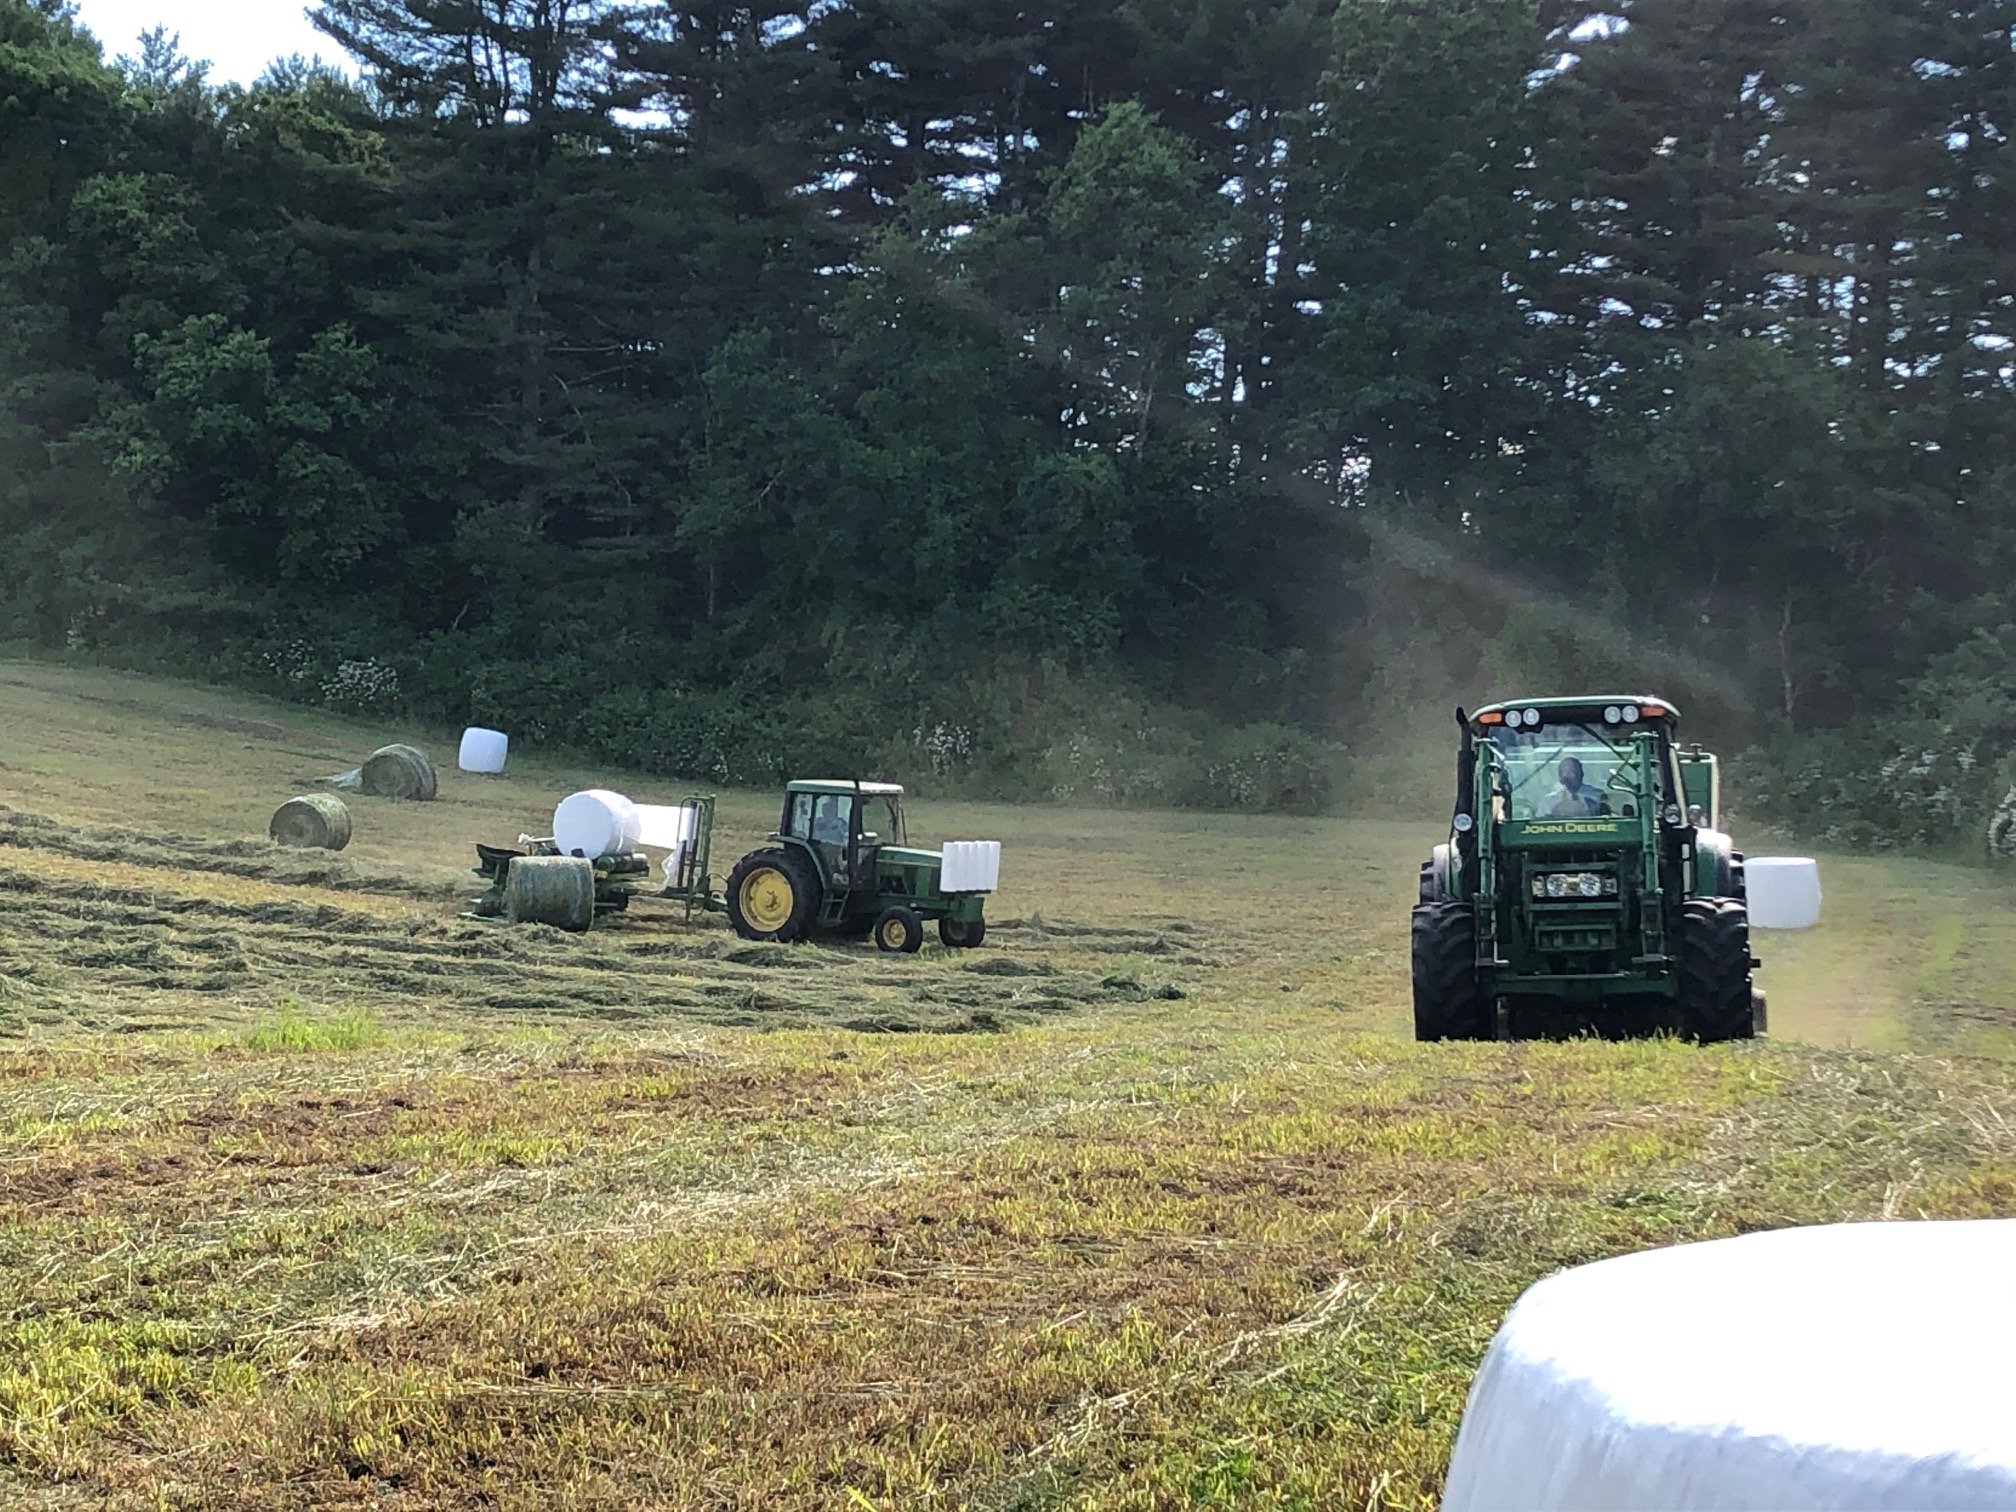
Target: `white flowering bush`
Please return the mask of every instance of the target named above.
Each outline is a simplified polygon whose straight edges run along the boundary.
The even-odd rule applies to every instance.
[[[331,673],[320,681],[318,692],[320,700],[326,707],[340,712],[366,714],[387,712],[398,704],[401,690],[397,669],[390,663],[374,658],[342,660]]]
[[[1999,860],[2016,860],[2016,786],[2011,786],[1990,818],[1986,837],[1990,855]]]
[[[320,683],[324,671],[322,663],[312,643],[303,638],[295,638],[266,649],[259,657],[260,668],[290,696],[303,696]]]
[[[975,749],[975,733],[968,727],[943,721],[917,725],[913,733],[913,742],[936,777],[945,778],[953,775],[971,762]]]
[[[1839,732],[1781,741],[1738,758],[1733,773],[1744,812],[1790,826],[1820,843],[1854,849],[1945,848],[1960,844],[1976,845],[2009,784],[2001,769],[2006,757],[1992,737],[1958,730],[1952,726],[1918,721],[1894,724],[1855,738]]]

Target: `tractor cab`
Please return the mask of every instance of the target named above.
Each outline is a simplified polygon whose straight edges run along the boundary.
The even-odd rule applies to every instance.
[[[1676,771],[1672,765],[1672,733],[1678,715],[1669,705],[1642,696],[1594,701],[1553,699],[1488,706],[1473,717],[1472,733],[1488,745],[1485,773],[1491,778],[1493,820],[1547,820],[1607,817],[1635,818],[1648,803],[1656,811],[1674,796]]]
[[[884,845],[903,846],[906,838],[902,806],[903,789],[897,784],[843,780],[799,780],[787,784],[782,817],[773,839],[801,844],[816,860],[825,892],[874,891],[878,854]]]

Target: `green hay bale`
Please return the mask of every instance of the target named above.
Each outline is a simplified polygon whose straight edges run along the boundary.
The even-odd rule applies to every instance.
[[[504,914],[512,923],[541,923],[576,932],[587,931],[593,923],[595,892],[594,863],[579,857],[516,857],[510,863],[504,881]]]
[[[347,807],[336,796],[315,794],[295,797],[280,806],[269,822],[269,836],[280,845],[342,851],[352,839],[352,821]]]
[[[416,801],[431,801],[437,796],[438,786],[435,770],[426,755],[416,747],[395,743],[373,752],[360,769],[361,788],[367,795]]]

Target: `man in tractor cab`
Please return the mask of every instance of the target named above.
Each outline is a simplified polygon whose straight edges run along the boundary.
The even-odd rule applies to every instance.
[[[1549,798],[1543,810],[1544,817],[1553,818],[1595,817],[1605,811],[1607,801],[1603,792],[1585,782],[1583,765],[1577,757],[1567,755],[1556,768],[1560,785]]]

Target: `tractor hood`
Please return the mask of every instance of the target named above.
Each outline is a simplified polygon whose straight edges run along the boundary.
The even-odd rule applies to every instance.
[[[875,852],[878,864],[893,866],[917,867],[926,866],[936,869],[941,865],[942,858],[939,851],[909,847],[882,845]]]
[[[1507,820],[1498,825],[1497,839],[1501,848],[1521,850],[1582,850],[1620,848],[1638,843],[1642,833],[1638,819],[1606,816],[1586,818]]]

